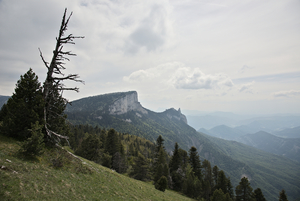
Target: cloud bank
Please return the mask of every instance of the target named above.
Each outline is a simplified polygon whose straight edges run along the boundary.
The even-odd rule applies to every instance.
[[[300,90],[290,90],[288,91],[281,91],[274,93],[274,96],[277,97],[290,97],[299,96],[300,94]]]
[[[193,68],[185,66],[185,64],[177,62],[171,62],[173,63],[168,63],[160,65],[156,67],[143,70],[139,70],[132,73],[128,76],[124,76],[123,79],[124,81],[132,83],[137,83],[141,84],[151,82],[155,85],[157,83],[168,85],[174,88],[179,89],[191,89],[195,90],[202,89],[215,89],[232,88],[234,85],[233,81],[225,74],[221,73],[217,74],[206,74],[201,71],[200,68]]]

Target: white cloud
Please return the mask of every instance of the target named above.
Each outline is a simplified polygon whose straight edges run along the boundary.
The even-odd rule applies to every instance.
[[[286,97],[299,96],[300,94],[300,90],[290,90],[288,91],[281,91],[274,93],[274,96],[277,97]]]
[[[247,65],[243,65],[243,66],[239,71],[239,73],[244,73],[246,70],[251,69],[255,68]]]
[[[211,74],[206,74],[201,71],[200,68],[195,68],[187,67],[183,64],[178,62],[171,62],[173,63],[168,63],[160,65],[156,67],[143,70],[139,70],[132,73],[130,75],[123,78],[124,81],[134,83],[138,83],[142,84],[148,82],[152,82],[154,85],[158,83],[168,85],[173,87],[177,89],[220,89],[225,87],[228,88],[233,87],[234,85],[231,79],[226,75],[221,73],[213,75]]]
[[[234,85],[232,81],[227,75],[223,74],[219,74],[213,75],[209,74],[205,74],[198,68],[193,69],[189,67],[182,67],[184,68],[180,68],[175,71],[173,76],[172,77],[172,82],[174,86],[178,89],[214,89],[219,88],[224,86],[228,87],[232,87]]]
[[[253,93],[253,86],[255,83],[253,80],[252,82],[244,84],[239,87],[239,92]]]

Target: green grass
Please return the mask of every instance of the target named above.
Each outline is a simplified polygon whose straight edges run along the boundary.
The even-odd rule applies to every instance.
[[[73,157],[61,149],[47,149],[41,157],[33,158],[25,158],[17,154],[19,147],[18,143],[14,140],[0,135],[0,167],[6,166],[0,169],[0,200],[91,200],[180,200],[192,200],[176,192],[169,190],[163,192],[156,190],[152,184],[135,180],[123,175],[117,173],[105,167],[83,159],[84,163]],[[57,168],[53,167],[53,160],[62,161],[63,167]]]

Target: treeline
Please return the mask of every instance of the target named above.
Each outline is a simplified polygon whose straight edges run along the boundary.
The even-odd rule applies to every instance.
[[[156,189],[163,191],[170,189],[180,192],[192,198],[200,200],[216,200],[220,201],[224,200],[228,201],[232,200],[266,200],[260,188],[253,190],[247,178],[242,178],[238,186],[234,189],[232,185],[229,177],[226,177],[225,172],[216,166],[212,167],[208,160],[201,161],[198,153],[196,147],[191,147],[188,152],[180,148],[176,142],[175,144],[172,156],[167,153],[164,146],[164,140],[161,135],[157,139],[155,144],[143,138],[132,135],[117,132],[113,129],[108,130],[86,125],[78,125],[71,127],[70,143],[76,154],[115,170],[116,172],[125,174],[135,179],[146,181],[152,181]]]
[[[149,140],[125,133],[120,133],[112,129],[107,130],[97,127],[93,127],[89,125],[77,125],[75,126],[70,126],[71,132],[69,140],[71,146],[75,153],[76,154],[90,160],[100,164],[106,167],[111,168],[120,173],[127,173],[130,175],[134,175],[135,166],[137,159],[140,154],[149,164],[153,158],[155,149],[155,145],[151,142]],[[132,177],[136,178],[135,176]]]

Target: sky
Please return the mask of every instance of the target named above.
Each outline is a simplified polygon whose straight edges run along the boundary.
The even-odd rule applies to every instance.
[[[64,10],[68,9],[68,15],[73,11],[66,34],[86,37],[75,41],[76,45],[65,45],[64,50],[77,54],[66,63],[65,74],[74,73],[78,74],[85,84],[66,82],[66,86],[80,88],[80,92],[65,92],[64,96],[71,101],[86,97],[115,92],[137,91],[139,101],[145,108],[155,111],[162,111],[169,108],[202,111],[221,111],[242,114],[300,113],[300,0],[294,0],[242,0],[215,0],[150,0],[125,0],[0,0],[0,95],[13,95],[16,81],[31,68],[38,76],[41,83],[45,80],[47,70],[40,57],[39,47],[47,61],[51,60]]]

